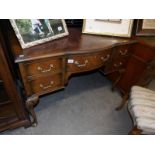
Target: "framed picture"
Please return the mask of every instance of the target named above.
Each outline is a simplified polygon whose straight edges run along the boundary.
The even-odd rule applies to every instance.
[[[133,20],[131,19],[86,19],[85,21],[84,19],[83,29],[83,33],[93,34],[102,35],[118,36],[121,37],[130,37],[132,32],[133,22]]]
[[[11,24],[20,43],[22,48],[26,48],[43,43],[49,41],[62,37],[63,37],[69,34],[67,29],[65,21],[61,19],[10,19]]]
[[[155,19],[139,19],[137,20],[136,31],[136,35],[139,36],[155,36]]]

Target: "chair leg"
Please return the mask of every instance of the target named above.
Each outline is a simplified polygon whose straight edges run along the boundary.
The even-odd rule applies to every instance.
[[[142,133],[142,131],[135,126],[133,128],[129,133],[129,135],[141,135]]]

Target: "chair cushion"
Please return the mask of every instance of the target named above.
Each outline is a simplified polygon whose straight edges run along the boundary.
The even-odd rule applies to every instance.
[[[130,96],[131,100],[133,98],[141,98],[146,99],[144,98],[148,99],[153,100],[155,101],[155,92],[151,90],[144,88],[136,86],[135,86],[133,87],[132,87]]]
[[[131,106],[139,105],[146,106],[150,107],[155,108],[155,100],[149,99],[151,98],[148,99],[144,98],[146,99],[140,98],[132,98],[130,102]]]
[[[134,125],[138,126],[136,127],[142,130],[144,132],[142,133],[149,134],[155,134],[155,108],[150,107],[141,105],[136,105],[132,107],[130,104],[128,107],[131,115],[133,119],[134,123]]]
[[[145,134],[155,134],[155,120],[143,118],[138,118],[137,121],[138,122],[137,125],[138,128],[142,129],[142,133]]]
[[[137,86],[133,86],[135,87],[132,87],[130,97],[128,104],[128,108],[131,115],[133,119],[134,123],[137,127],[138,128],[142,130],[144,134],[155,134],[155,92],[151,90]]]
[[[137,91],[140,92],[138,91],[147,92],[154,93],[155,95],[155,91],[142,87],[138,86],[134,86],[131,88],[131,92],[133,91]]]

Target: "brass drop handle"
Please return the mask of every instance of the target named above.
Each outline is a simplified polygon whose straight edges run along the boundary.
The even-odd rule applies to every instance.
[[[84,64],[81,64],[77,61],[76,61],[73,63],[79,67],[85,67],[87,65],[88,61],[89,60],[85,60]]]
[[[53,69],[51,68],[54,68],[53,64],[50,64],[49,67],[49,69],[43,69],[43,68],[39,66],[38,65],[37,70],[43,73],[49,72]]]
[[[124,51],[120,50],[119,53],[122,55],[126,55],[128,51],[127,49]]]
[[[106,61],[110,58],[110,54],[106,55],[105,57],[101,57],[101,59],[104,63]]]
[[[51,88],[54,83],[54,81],[50,81],[50,84],[45,86],[42,84],[40,84],[40,88],[42,88],[44,90],[50,88]]]
[[[114,67],[120,67],[122,64],[122,62],[117,63],[119,64],[114,64]]]

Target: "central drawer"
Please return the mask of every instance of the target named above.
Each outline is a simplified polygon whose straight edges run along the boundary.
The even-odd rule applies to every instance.
[[[29,81],[30,86],[33,93],[41,94],[45,94],[43,93],[53,91],[55,90],[62,87],[63,85],[62,78],[62,74],[61,73],[57,74],[48,76],[43,76],[33,80]]]
[[[47,59],[48,60],[44,59],[43,61],[33,61],[29,63],[25,63],[25,65],[27,76],[37,76],[37,75],[39,76],[51,73],[56,73],[61,72],[62,68],[62,60],[61,58],[57,58],[55,59],[49,59],[51,60]]]
[[[85,54],[81,55],[74,55],[68,58],[67,69],[68,72],[80,72],[92,70],[98,68],[102,66],[109,60],[110,56],[110,50],[106,50],[104,51],[103,51],[99,53],[89,55]]]

